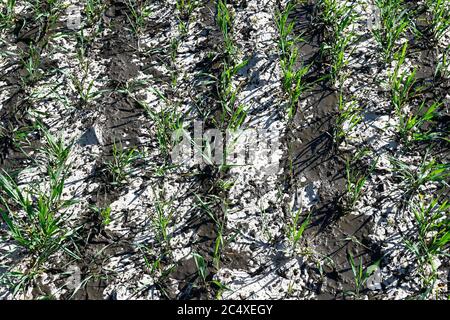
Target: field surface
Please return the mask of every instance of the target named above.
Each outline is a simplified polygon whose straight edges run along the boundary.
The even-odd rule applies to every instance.
[[[450,153],[450,0],[103,0],[0,0],[0,299],[449,299],[450,205],[449,201]]]

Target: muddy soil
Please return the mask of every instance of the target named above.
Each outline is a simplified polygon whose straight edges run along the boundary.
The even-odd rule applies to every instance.
[[[439,163],[448,164],[450,157],[448,140],[443,139],[421,142],[408,146],[401,141],[396,131],[398,120],[392,109],[387,80],[392,69],[381,57],[380,49],[363,18],[352,24],[358,35],[346,57],[344,89],[339,91],[329,77],[330,58],[321,49],[326,39],[318,1],[311,0],[298,3],[287,18],[294,23],[293,34],[302,38],[296,45],[300,56],[294,68],[311,65],[303,80],[307,84],[292,119],[286,116],[287,95],[282,88],[281,54],[278,46],[279,36],[274,20],[278,11],[286,7],[286,0],[238,0],[226,2],[231,16],[230,36],[236,47],[235,57],[226,55],[224,35],[218,25],[217,0],[199,0],[191,13],[181,13],[174,0],[131,1],[151,9],[139,34],[133,33],[130,3],[123,0],[107,0],[94,25],[89,25],[86,12],[81,14],[81,27],[67,28],[68,12],[61,10],[57,23],[35,17],[31,6],[21,1],[12,27],[1,30],[0,51],[13,53],[0,56],[0,166],[22,185],[45,181],[46,171],[38,169],[42,161],[40,154],[46,143],[38,124],[56,136],[62,134],[67,144],[73,142],[65,196],[76,200],[66,225],[77,231],[69,247],[77,254],[59,252],[51,257],[39,273],[15,296],[12,286],[0,282],[0,297],[7,299],[158,299],[403,299],[424,293],[417,262],[405,246],[405,240],[415,236],[413,214],[404,199],[402,181],[389,163],[392,157],[404,159],[409,166],[417,167],[422,159],[430,155]],[[231,167],[207,164],[173,163],[161,143],[165,135],[173,132],[174,119],[164,124],[158,116],[176,109],[186,131],[193,131],[193,121],[202,121],[204,130],[216,128],[227,115],[222,105],[218,81],[227,65],[248,61],[231,79],[237,105],[245,106],[244,129],[268,130],[281,145],[271,153],[278,170],[262,175],[265,163]],[[449,34],[440,41],[430,41],[429,13],[422,3],[406,2],[424,36],[419,39],[409,30],[401,40],[410,42],[406,67],[417,69],[414,97],[408,101],[407,112],[415,114],[423,101],[443,103],[436,116],[424,129],[448,138],[449,127],[450,79],[435,73]],[[30,272],[30,254],[13,240],[4,220],[0,220],[0,265],[5,275],[16,270]],[[371,161],[354,164],[368,176],[361,198],[352,209],[349,201],[346,161],[364,148],[370,151]],[[361,121],[339,145],[335,138],[340,94],[352,99],[361,109]],[[108,164],[115,160],[113,150],[115,145],[138,153],[122,183],[114,183]],[[377,262],[381,281],[373,288],[365,284],[359,296],[354,294],[356,283],[349,256],[367,268]],[[440,256],[434,296],[443,297],[448,290],[449,260]],[[294,227],[310,219],[300,241],[293,245],[289,232],[294,212],[300,212],[301,218]],[[431,180],[419,193],[448,197],[450,189]],[[93,97],[83,100],[75,85],[75,78],[85,80]],[[30,76],[23,62],[38,56],[40,60],[37,74]],[[371,1],[363,1],[355,8],[362,17],[373,14]],[[98,212],[110,208],[108,223]],[[162,218],[169,220],[161,236]],[[204,269],[199,268],[199,256],[205,261]],[[411,195],[410,200],[415,202],[418,195]],[[376,158],[375,168],[368,173]],[[77,1],[61,1],[73,5]]]

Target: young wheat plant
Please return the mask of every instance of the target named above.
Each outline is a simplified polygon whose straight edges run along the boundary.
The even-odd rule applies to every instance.
[[[375,38],[382,49],[383,55],[386,62],[390,62],[400,39],[404,34],[410,25],[410,20],[408,12],[404,7],[403,0],[376,0],[375,2],[380,12],[380,17],[381,21],[380,26],[372,31]]]

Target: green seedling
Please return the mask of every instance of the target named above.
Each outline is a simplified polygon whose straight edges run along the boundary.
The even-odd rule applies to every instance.
[[[198,0],[177,0],[176,6],[178,13],[178,28],[182,36],[183,35],[187,35],[192,16],[192,13],[198,5],[199,5]]]
[[[376,262],[365,269],[362,262],[362,258],[360,258],[358,266],[353,256],[349,251],[347,258],[350,264],[354,278],[355,285],[355,289],[353,292],[349,292],[358,298],[363,290],[370,276],[378,269],[380,260]]]
[[[422,285],[425,290],[423,297],[426,298],[430,295],[437,277],[437,267],[435,264],[435,258],[448,256],[447,248],[450,241],[450,205],[447,200],[440,202],[438,198],[433,198],[426,202],[423,195],[419,195],[418,199],[411,204],[411,209],[414,215],[417,232],[415,236],[405,240],[406,247],[414,254],[419,264],[419,271],[422,281]]]
[[[355,21],[356,17],[353,5],[347,6],[342,4],[336,0],[320,0],[318,5],[321,10],[320,17],[325,29],[325,42],[321,45],[321,52],[330,58],[330,77],[335,83],[341,76],[341,71],[347,62],[345,55],[348,48],[354,41],[356,37],[356,33],[352,30],[349,30],[350,25]]]
[[[85,73],[85,75],[81,78],[76,77],[78,76],[73,75],[71,76],[71,80],[75,90],[79,96],[80,100],[83,105],[87,105],[101,93],[97,91],[92,90],[94,89],[94,80],[87,81],[87,73]]]
[[[289,2],[283,11],[277,11],[275,14],[275,22],[279,33],[278,48],[279,48],[281,61],[280,61],[283,77],[282,83],[284,91],[290,99],[287,105],[287,114],[289,119],[293,118],[297,110],[297,104],[302,94],[306,89],[307,87],[303,80],[304,76],[310,71],[310,65],[302,65],[296,71],[296,67],[299,56],[298,50],[295,46],[297,43],[304,40],[300,36],[296,37],[293,36],[294,22],[292,21],[288,22],[290,13],[291,13],[295,6],[293,2]]]
[[[148,257],[149,255],[153,256],[153,254],[151,254],[151,249],[143,246],[139,246],[139,249],[141,252],[146,266],[152,276],[156,276],[158,271],[161,270],[161,261],[163,257],[161,256],[156,257],[153,261]]]
[[[438,59],[435,70],[434,77],[437,80],[441,79],[449,78],[450,62],[450,58],[449,60],[450,54],[450,45],[444,50],[443,50]]]
[[[215,297],[216,300],[220,300],[222,299],[222,295],[225,291],[229,291],[232,290],[218,280],[211,280],[211,284],[213,284],[214,285],[216,290]]]
[[[26,72],[22,81],[25,84],[30,84],[34,83],[40,79],[42,75],[42,71],[40,70],[41,62],[40,52],[39,51],[34,44],[29,44],[28,50],[27,54],[23,53],[24,57],[21,60],[21,64],[25,71]]]
[[[101,219],[103,227],[104,226],[106,226],[110,224],[111,220],[111,207],[109,206],[104,208],[100,208],[95,206],[91,206],[91,210],[98,214]]]
[[[214,266],[219,269],[221,257],[221,253],[226,245],[230,240],[226,240],[224,234],[226,224],[227,216],[227,206],[220,198],[212,196],[208,198],[212,201],[205,201],[200,197],[196,193],[195,195],[197,200],[200,208],[211,218],[215,225],[217,234],[214,246],[213,261]],[[220,216],[213,211],[211,207],[212,204],[217,205],[218,201],[222,202],[222,213]]]
[[[391,94],[391,101],[394,108],[397,114],[401,114],[403,108],[406,104],[416,92],[415,88],[416,80],[416,68],[411,72],[404,71],[400,72],[401,69],[404,64],[406,56],[407,45],[406,42],[401,51],[397,54],[398,58],[397,64],[393,72],[390,76]]]
[[[32,1],[25,1],[32,6],[27,8],[31,9],[32,15],[30,15],[31,23],[35,24],[40,25],[38,36],[38,42],[44,39],[45,35],[49,37],[46,41],[52,38],[54,33],[53,32],[57,27],[58,21],[61,21],[61,17],[67,9],[68,5],[64,1],[56,0],[36,0]],[[21,29],[24,25],[22,23]]]
[[[184,20],[188,20],[191,15],[193,11],[198,5],[198,0],[177,0],[176,5],[176,7],[180,15],[180,17],[184,19]]]
[[[89,80],[91,71],[90,70],[90,64],[89,60],[85,57],[84,46],[84,40],[83,31],[81,31],[78,39],[81,41],[81,45],[77,52],[77,57],[81,71],[80,74],[74,73],[69,74],[72,85],[78,96],[82,105],[88,105],[95,99],[101,95],[102,91],[98,90],[95,90],[95,84],[94,79]]]
[[[336,27],[344,31],[345,27],[341,27],[342,22],[340,20],[348,13],[348,9],[353,9],[353,5],[351,5],[347,8],[338,1],[336,0],[319,0],[317,4],[320,9],[319,15],[322,22],[327,33],[331,34],[335,34]]]
[[[283,60],[289,60],[290,53],[294,44],[301,40],[299,37],[293,37],[294,21],[288,22],[289,16],[295,6],[293,2],[289,2],[283,11],[276,11],[275,16],[275,21],[279,35],[278,47]]]
[[[27,187],[19,187],[12,177],[5,172],[0,175],[0,201],[3,207],[1,214],[3,220],[6,224],[9,232],[13,239],[21,246],[26,249],[34,255],[34,266],[38,267],[52,255],[58,251],[62,250],[75,257],[77,256],[67,247],[67,243],[71,240],[78,229],[73,227],[69,228],[65,223],[68,217],[67,208],[75,201],[62,199],[65,183],[66,166],[62,166],[55,170],[51,170],[48,174],[48,191],[40,191],[39,188]]]
[[[234,240],[236,234],[233,235],[227,238],[225,235],[225,230],[227,219],[227,214],[228,210],[227,205],[223,203],[222,206],[222,212],[221,217],[212,215],[210,216],[213,220],[216,226],[216,232],[217,234],[214,247],[213,256],[213,264],[218,271],[219,269],[223,250],[228,244]]]
[[[233,79],[239,72],[243,68],[247,65],[248,60],[237,63],[226,57],[225,58],[221,65],[222,69],[221,73],[217,76],[210,74],[206,74],[206,76],[211,79],[207,82],[210,84],[215,84],[217,94],[218,102],[222,106],[222,111],[220,119],[213,118],[212,121],[216,127],[225,128],[235,130],[239,128],[244,121],[247,115],[244,105],[237,103],[237,97],[241,86],[233,84]],[[208,117],[205,113],[203,116]]]
[[[149,271],[154,280],[155,285],[162,294],[169,300],[169,295],[167,291],[167,285],[166,281],[170,274],[172,273],[176,266],[175,264],[167,264],[162,261],[166,259],[166,252],[159,254],[153,252],[152,248],[138,245],[138,249],[139,249],[143,257],[144,262],[146,267]]]
[[[303,77],[309,72],[310,65],[305,65],[307,66],[302,66],[297,70],[292,73],[292,69],[284,70],[284,86],[289,88],[287,92],[289,96],[288,113],[288,118],[291,119],[295,116],[297,109],[297,105],[300,98],[303,93],[307,88],[307,84],[303,81]]]
[[[162,155],[166,158],[169,156],[173,146],[177,141],[172,141],[172,134],[175,132],[179,132],[183,127],[183,121],[182,114],[180,114],[175,106],[164,109],[158,112],[154,111],[147,107],[145,107],[145,104],[141,104],[145,109],[149,118],[153,121],[156,128],[156,135],[158,142],[159,148]]]
[[[450,243],[450,205],[447,200],[440,202],[438,198],[433,198],[428,202],[425,201],[423,196],[419,196],[419,200],[412,203],[412,210],[418,230],[418,242],[419,250],[422,254],[419,256],[428,260],[437,255],[447,255],[446,248],[447,244]]]
[[[6,288],[10,288],[12,292],[12,296],[14,297],[20,292],[24,292],[40,272],[39,270],[33,269],[28,270],[24,272],[13,270],[9,266],[8,271],[0,273],[0,284]],[[7,269],[7,266],[0,266],[3,268]]]
[[[392,170],[399,179],[401,179],[403,186],[406,191],[405,193],[411,195],[415,192],[422,186],[429,182],[434,182],[448,187],[447,179],[450,175],[450,164],[445,164],[437,163],[433,158],[429,159],[428,151],[417,168],[413,167],[402,161],[395,158],[391,158]]]
[[[125,150],[120,143],[120,148],[114,141],[112,149],[112,159],[105,163],[107,169],[112,179],[112,185],[121,185],[126,182],[131,173],[131,165],[138,159],[139,155],[138,150],[132,148]]]
[[[89,26],[95,25],[99,20],[106,7],[106,5],[100,0],[86,0],[85,8],[84,10],[87,18],[87,22]]]
[[[32,133],[36,131],[34,126],[23,127],[17,126],[10,122],[7,122],[4,127],[0,125],[0,140],[3,145],[8,146],[14,150],[18,150],[22,152],[22,154],[26,154],[26,153],[23,147],[30,144],[30,140],[29,138]]]
[[[73,141],[67,144],[66,145],[65,140],[62,135],[57,138],[50,134],[47,129],[45,129],[43,125],[39,124],[39,128],[45,138],[46,144],[40,148],[41,153],[45,155],[48,162],[49,168],[57,169],[58,168],[65,165],[68,159],[73,145]]]
[[[155,209],[156,215],[153,220],[153,225],[157,231],[158,241],[162,244],[167,247],[169,246],[170,237],[169,232],[169,226],[172,221],[174,213],[174,209],[172,206],[172,202],[168,201],[161,200],[157,200],[155,204]]]
[[[352,130],[361,122],[362,118],[361,114],[361,110],[355,101],[346,102],[343,95],[342,90],[338,98],[338,113],[336,119],[334,134],[334,140],[336,145],[339,146],[345,139]]]
[[[448,0],[426,0],[426,5],[430,13],[431,20],[430,23],[430,28],[436,42],[440,41],[446,34],[450,27],[450,4]]]
[[[341,71],[348,63],[345,56],[347,49],[353,42],[354,37],[354,33],[344,36],[339,36],[333,44],[329,46],[325,46],[324,48],[329,51],[329,55],[331,56],[331,67],[330,76],[333,81],[337,81],[341,75]]]
[[[195,262],[198,274],[204,285],[205,284],[207,283],[206,278],[208,274],[207,265],[206,261],[205,261],[204,257],[197,253],[193,253],[193,257]]]
[[[6,0],[6,3],[4,3],[4,7],[0,10],[0,27],[4,28],[8,28],[13,26],[14,24],[15,16],[14,9],[16,5],[16,0]]]
[[[233,85],[233,77],[237,75],[239,71],[247,65],[248,60],[245,60],[240,63],[235,65],[230,65],[225,62],[223,64],[223,69],[219,78],[212,76],[211,77],[215,80],[220,104],[222,108],[222,119],[220,125],[223,127],[226,123],[230,129],[237,130],[244,121],[247,115],[245,108],[243,105],[237,103],[237,96],[240,88]]]
[[[383,51],[384,58],[386,62],[390,62],[396,49],[398,42],[410,25],[410,19],[407,10],[403,8],[403,0],[376,0],[376,5],[380,11],[381,24],[379,28],[372,30],[373,34]]]
[[[189,25],[191,22],[192,16],[192,12],[197,8],[199,4],[198,0],[177,0],[177,4],[176,5],[178,13],[177,20],[178,18],[178,29],[180,32],[182,36],[187,34],[189,30]]]
[[[228,125],[227,128],[233,130],[231,131],[235,131],[237,130],[241,127],[245,120],[247,116],[247,112],[244,105],[240,104],[238,106],[231,111],[231,114],[228,121]]]
[[[217,12],[216,21],[222,34],[223,38],[224,50],[230,60],[235,56],[237,50],[231,36],[232,36],[232,18],[227,6],[226,0],[218,0],[217,5]]]
[[[288,238],[292,245],[292,247],[294,250],[301,239],[303,235],[305,230],[307,229],[310,224],[311,220],[311,213],[309,213],[305,219],[300,224],[301,213],[301,209],[298,209],[294,215],[293,216],[291,212],[291,218],[290,220],[287,228],[288,232]]]
[[[150,8],[147,0],[139,1],[141,0],[127,0],[126,4],[129,12],[126,15],[132,31],[137,39],[137,47],[140,51],[140,37],[144,34],[146,25],[146,20],[153,14]]]
[[[436,117],[439,107],[443,104],[434,102],[429,108],[425,110],[426,101],[423,101],[418,110],[415,114],[406,115],[402,113],[398,114],[399,118],[398,131],[400,138],[404,143],[408,144],[412,141],[427,141],[435,139],[440,138],[440,134],[431,130],[424,131],[422,128],[429,123],[431,123]]]
[[[179,39],[175,37],[171,41],[171,49],[170,53],[171,69],[172,69],[171,73],[171,77],[172,81],[171,82],[172,88],[176,88],[178,73],[176,66],[176,60],[180,43],[180,39]]]
[[[367,172],[361,172],[356,166],[357,162],[367,153],[366,150],[362,150],[355,155],[353,159],[347,158],[345,172],[346,170],[346,178],[347,182],[346,185],[347,189],[348,205],[348,210],[353,210],[353,209],[360,198],[361,198],[363,190],[368,178],[375,168],[378,161],[378,159],[374,160],[370,166]]]

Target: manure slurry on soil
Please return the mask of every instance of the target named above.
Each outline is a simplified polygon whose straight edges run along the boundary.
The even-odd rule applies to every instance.
[[[450,226],[449,182],[450,172],[449,132],[450,84],[450,0],[127,0],[45,1],[1,0],[0,11],[0,299],[444,299],[448,297]]]

